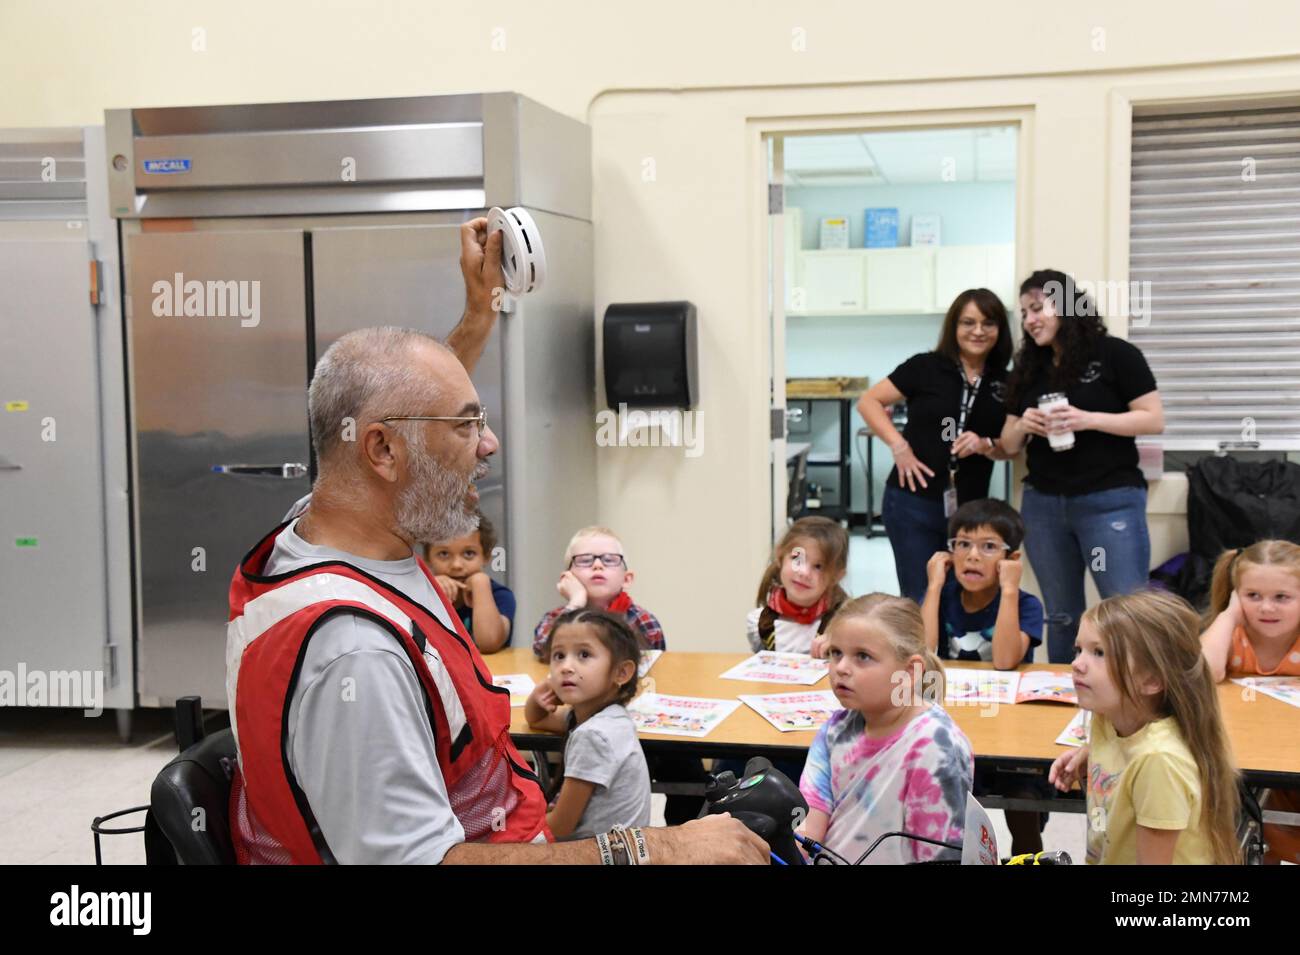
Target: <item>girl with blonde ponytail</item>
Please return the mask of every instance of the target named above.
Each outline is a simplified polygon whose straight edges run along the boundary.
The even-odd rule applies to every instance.
[[[1089,817],[1087,862],[1109,864],[1230,864],[1240,862],[1235,835],[1239,805],[1236,773],[1210,667],[1200,651],[1198,617],[1189,605],[1172,594],[1150,591],[1108,598],[1084,614],[1076,641],[1073,674],[1080,707],[1093,711],[1088,746],[1056,759],[1048,778],[1065,791],[1077,780],[1085,787]]]
[[[1300,545],[1284,540],[1262,540],[1246,548],[1225,551],[1215,564],[1211,587],[1211,600],[1201,646],[1217,682],[1228,676],[1257,675],[1300,676]]]
[[[1262,540],[1248,547],[1225,551],[1216,562],[1211,587],[1211,600],[1201,640],[1202,650],[1216,681],[1243,676],[1300,676],[1300,546],[1287,540]],[[1263,835],[1268,848],[1265,863],[1288,862],[1300,865],[1300,827],[1265,823]],[[1264,808],[1300,814],[1300,789],[1271,788],[1263,801]]]
[[[947,843],[962,843],[966,799],[973,779],[973,757],[969,741],[940,705],[944,695],[942,663],[926,646],[922,616],[914,601],[876,593],[847,601],[835,614],[826,633],[830,686],[843,708],[817,732],[799,786],[810,808],[802,832],[848,859],[857,859],[879,836],[895,831]],[[904,863],[959,856],[959,852],[897,836],[882,843],[866,862]]]

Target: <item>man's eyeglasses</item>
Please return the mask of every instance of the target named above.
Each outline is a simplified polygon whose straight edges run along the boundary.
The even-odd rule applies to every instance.
[[[624,565],[624,555],[615,553],[607,554],[578,554],[571,557],[570,567],[590,568],[598,558],[604,567],[616,568]]]
[[[977,547],[981,555],[988,557],[995,556],[1011,549],[1008,545],[997,541],[989,540],[973,541],[975,540],[953,538],[947,541],[948,550],[954,554],[963,555],[969,553],[971,549]]]
[[[487,430],[487,411],[486,407],[481,407],[478,415],[474,416],[388,416],[380,419],[381,423],[404,420],[426,421],[477,422],[477,435],[482,436]]]

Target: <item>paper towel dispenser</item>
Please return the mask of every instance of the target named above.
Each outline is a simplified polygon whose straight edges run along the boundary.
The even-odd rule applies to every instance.
[[[698,367],[695,305],[686,301],[610,304],[605,313],[603,323],[603,347],[606,400],[612,410],[621,405],[660,408],[693,408],[698,397]]]

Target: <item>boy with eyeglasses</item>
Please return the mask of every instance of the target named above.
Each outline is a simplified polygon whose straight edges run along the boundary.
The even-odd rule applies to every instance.
[[[942,658],[991,662],[996,669],[1013,669],[1022,662],[1031,662],[1034,647],[1041,643],[1044,623],[1043,605],[1038,598],[1019,589],[1022,571],[1018,549],[1024,537],[1024,523],[1016,510],[1002,501],[987,498],[970,501],[958,508],[948,522],[948,551],[936,552],[927,564],[928,586],[922,609],[928,646]]]
[[[942,658],[989,662],[997,669],[1009,669],[1032,661],[1033,650],[1043,639],[1044,607],[1038,598],[1019,589],[1022,572],[1019,549],[1024,537],[1024,523],[1018,511],[1000,500],[986,498],[969,501],[954,512],[948,523],[948,551],[936,552],[927,564],[928,582],[922,613],[928,646]],[[973,788],[976,797],[992,792],[1005,797],[1042,800],[1054,796],[1052,788],[1041,775],[987,767],[976,771]],[[1027,810],[1006,810],[1005,817],[1015,855],[1041,851],[1046,814]]]
[[[580,529],[572,538],[565,552],[565,568],[557,584],[557,589],[567,603],[545,614],[535,629],[533,649],[538,659],[543,659],[545,647],[555,620],[563,613],[583,607],[592,607],[626,615],[629,626],[644,639],[643,649],[665,650],[664,634],[658,620],[647,610],[634,603],[623,588],[634,580],[634,573],[629,570],[621,541],[608,527],[592,526]]]

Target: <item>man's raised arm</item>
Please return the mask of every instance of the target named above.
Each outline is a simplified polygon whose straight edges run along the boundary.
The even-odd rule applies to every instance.
[[[468,373],[472,375],[494,326],[505,284],[501,264],[503,232],[487,235],[487,217],[479,217],[461,225],[461,250],[460,264],[465,283],[466,305],[462,318],[446,339],[446,344],[456,355]]]

